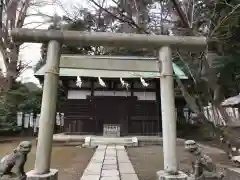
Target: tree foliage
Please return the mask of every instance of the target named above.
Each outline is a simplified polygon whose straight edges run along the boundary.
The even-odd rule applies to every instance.
[[[3,96],[7,98],[6,101],[0,101],[0,131],[3,127],[5,129],[12,130],[17,129],[16,122],[17,124],[16,118],[17,112],[29,113],[33,113],[35,115],[40,113],[41,109],[42,93],[42,89],[38,87],[33,83],[29,82],[29,83],[22,84],[20,81],[19,83],[15,83],[11,90],[10,90],[6,92],[2,92],[0,95],[0,99],[3,99]],[[66,99],[66,97],[62,88],[62,85],[58,90],[57,97],[58,101],[57,102],[57,109],[60,110],[62,106]]]
[[[28,113],[29,112],[34,112],[32,113],[40,112],[41,96],[42,91],[40,89],[32,91],[33,90],[28,89],[26,85],[19,83],[15,83],[12,88],[12,89],[6,92],[2,92],[0,98],[2,99],[7,98],[6,101],[1,101],[0,104],[0,123],[4,128],[15,129],[16,127],[16,113],[20,111]]]

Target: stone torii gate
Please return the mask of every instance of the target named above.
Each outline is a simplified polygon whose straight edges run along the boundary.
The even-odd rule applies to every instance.
[[[185,48],[197,51],[202,51],[206,48],[207,42],[205,37],[182,37],[174,36],[152,35],[129,34],[123,33],[90,32],[69,31],[53,30],[19,29],[13,29],[11,33],[13,41],[16,42],[48,43],[48,49],[46,67],[43,90],[42,104],[41,108],[40,125],[37,148],[35,164],[34,170],[28,173],[28,179],[35,180],[44,179],[57,179],[58,170],[50,169],[50,163],[52,149],[53,131],[56,109],[56,97],[58,85],[59,71],[59,65],[61,50],[61,44],[102,46],[135,47],[140,47],[154,49],[159,49],[159,57],[158,59],[161,64],[161,75],[160,79],[161,89],[161,100],[162,122],[163,141],[164,163],[164,170],[157,172],[158,179],[187,179],[187,175],[178,171],[176,145],[176,122],[175,111],[173,79],[172,54],[171,48]]]

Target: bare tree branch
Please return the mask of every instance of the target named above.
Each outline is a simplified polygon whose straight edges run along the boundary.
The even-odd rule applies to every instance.
[[[22,7],[19,13],[17,18],[16,27],[22,27],[24,23],[24,21],[27,15],[27,11],[29,7],[30,3],[30,0],[25,0],[23,3]]]
[[[13,42],[9,33],[14,28],[20,28],[24,26],[25,25],[29,25],[30,23],[23,24],[25,23],[25,19],[29,16],[28,11],[32,6],[37,7],[37,5],[42,5],[44,4],[44,0],[40,2],[41,1],[37,2],[32,0],[0,0],[1,1],[0,12],[1,16],[0,17],[1,24],[0,33],[0,52],[2,55],[4,64],[7,70],[7,81],[8,85],[7,89],[11,89],[12,83],[16,78],[17,74],[23,72],[21,71],[17,72],[18,63],[19,59],[18,58],[21,44],[17,44]]]
[[[188,28],[190,28],[188,21],[185,14],[184,13],[182,9],[178,0],[172,0],[170,1],[174,4],[173,5],[176,10],[181,21],[183,25],[183,27]]]
[[[69,14],[69,10],[68,12],[64,6],[61,1],[57,0],[56,3],[64,12],[66,15],[72,19],[74,19],[76,21],[77,20],[76,17],[72,17],[70,13]]]
[[[233,7],[232,11],[225,16],[224,16],[223,20],[222,18],[221,20],[217,25],[216,27],[215,25],[215,27],[211,32],[209,36],[210,37],[212,37],[214,34],[223,23],[237,10],[240,8],[240,4],[237,4],[237,5]]]
[[[143,32],[147,34],[149,34],[149,32],[142,28],[134,22],[134,20],[129,18],[129,17],[123,14],[120,15],[126,18],[126,19],[121,18],[111,12],[105,8],[101,7],[101,5],[100,5],[96,2],[93,0],[88,0],[90,1],[99,8],[100,8],[104,11],[111,15],[118,20],[120,20],[122,22],[128,23],[130,25],[136,28],[142,32]]]

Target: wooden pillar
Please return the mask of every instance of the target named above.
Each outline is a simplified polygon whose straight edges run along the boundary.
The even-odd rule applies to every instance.
[[[160,82],[161,81],[157,80],[155,81],[156,85],[156,88],[155,86],[156,92],[156,106],[158,118],[157,127],[158,134],[160,134],[161,130],[162,132],[161,127],[162,124],[161,119],[161,98],[159,93],[160,91]]]
[[[94,81],[91,77],[90,80],[91,86],[90,84],[91,88],[90,86],[91,90],[91,96],[94,96]]]
[[[130,90],[131,96],[134,96],[134,79],[132,79],[131,82],[130,86]]]

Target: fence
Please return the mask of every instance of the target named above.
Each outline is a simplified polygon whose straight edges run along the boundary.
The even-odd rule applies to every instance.
[[[40,114],[27,113],[19,112],[17,114],[17,125],[21,130],[24,133],[30,135],[30,134],[34,136],[37,135],[39,127]],[[56,115],[56,121],[54,129],[55,133],[58,132],[63,132],[64,122],[64,113],[57,112]]]
[[[221,115],[219,111],[220,110],[215,109],[210,103],[209,105],[203,108],[203,111],[206,118],[210,121],[214,123],[214,124],[219,126],[224,125],[223,117]],[[238,108],[228,107],[224,109],[226,110],[226,112],[230,118],[232,122],[234,122],[240,124],[240,121],[239,116],[240,118],[239,110]],[[194,121],[192,120],[196,114],[192,112],[187,108],[184,108],[184,114],[186,121],[190,123],[190,124],[194,124]]]

